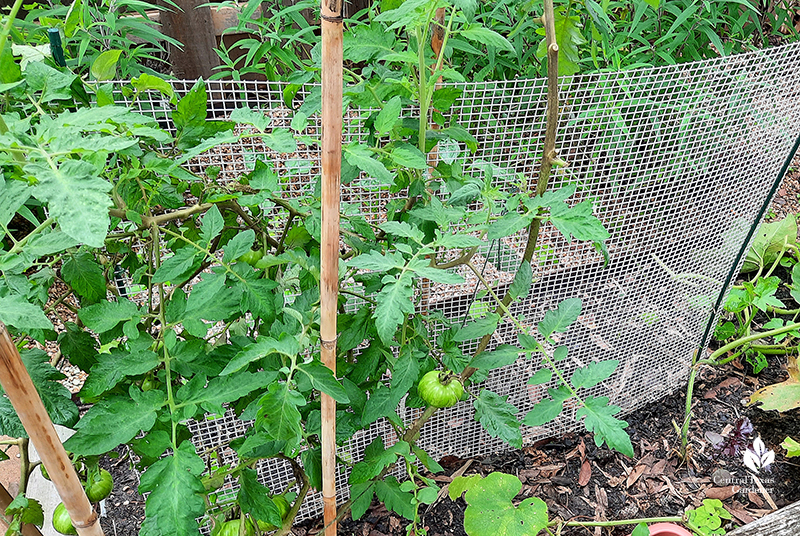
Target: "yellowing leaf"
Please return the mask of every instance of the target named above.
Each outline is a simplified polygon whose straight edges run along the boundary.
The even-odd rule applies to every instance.
[[[783,382],[765,387],[755,392],[750,398],[749,405],[760,403],[760,409],[765,410],[776,410],[780,412],[785,412],[795,408],[800,407],[800,372],[798,368],[796,357],[789,355],[787,369],[789,373],[789,379]]]

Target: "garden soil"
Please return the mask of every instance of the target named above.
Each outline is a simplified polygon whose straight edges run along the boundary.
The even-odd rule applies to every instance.
[[[734,517],[729,528],[742,525],[800,499],[800,463],[786,459],[780,444],[788,435],[800,439],[800,409],[783,414],[765,412],[743,404],[756,389],[787,379],[785,357],[770,357],[769,368],[753,376],[750,366],[737,360],[721,368],[706,367],[699,373],[693,399],[693,416],[689,432],[691,456],[684,462],[678,455],[679,438],[674,428],[683,422],[685,391],[679,391],[626,416],[636,457],[626,457],[594,444],[592,434],[573,433],[540,441],[528,448],[472,459],[449,457],[440,461],[446,472],[432,477],[445,488],[455,474],[487,474],[496,470],[519,477],[523,489],[515,501],[536,496],[547,502],[550,517],[571,521],[593,521],[681,515],[686,509],[699,506],[704,498],[719,498]],[[118,459],[103,458],[101,464],[113,474],[115,484],[111,495],[105,502],[105,516],[100,519],[106,535],[135,536],[144,517],[144,498],[137,493],[138,477],[125,450]],[[752,420],[754,431],[777,456],[770,472],[761,472],[756,479],[743,465],[741,456],[723,458],[713,447],[705,433],[727,434],[738,418],[745,416]],[[339,526],[339,536],[395,536],[406,534],[407,522],[377,503],[359,520],[344,519]],[[422,523],[430,536],[465,535],[462,522],[467,505],[462,498],[452,501],[444,494],[440,499],[422,511]],[[771,221],[800,212],[800,157],[796,158],[765,219]],[[621,536],[630,534],[631,526],[609,529],[565,528],[563,535]],[[311,519],[292,529],[297,536],[315,535],[322,527],[321,519]]]

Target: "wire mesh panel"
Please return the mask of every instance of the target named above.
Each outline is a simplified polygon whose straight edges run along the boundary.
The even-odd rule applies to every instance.
[[[531,327],[564,298],[581,298],[584,308],[576,324],[558,342],[570,349],[562,368],[567,375],[594,360],[619,359],[618,369],[609,381],[592,389],[593,396],[606,396],[627,413],[674,390],[685,378],[709,318],[720,314],[712,309],[745,238],[800,130],[800,44],[730,57],[669,67],[579,76],[561,80],[557,146],[566,166],[554,171],[550,188],[575,185],[577,191],[570,202],[592,201],[596,213],[611,234],[605,253],[586,243],[568,242],[550,223],[543,225],[534,264],[534,281],[529,297],[513,306],[512,313]],[[545,132],[546,82],[542,79],[454,85],[462,94],[445,119],[468,130],[479,144],[474,154],[457,142],[440,143],[438,157],[461,165],[465,175],[480,179],[490,178],[502,188],[530,188],[536,180]],[[299,112],[309,119],[297,132],[303,137],[295,154],[279,156],[256,138],[203,155],[190,165],[200,175],[214,165],[221,170],[215,181],[231,185],[259,159],[271,161],[280,176],[286,197],[314,188],[319,177],[319,86],[308,86],[288,100],[285,85],[276,83],[207,81],[211,115],[222,119],[239,106],[259,108],[272,119],[271,127],[288,128]],[[504,447],[481,430],[469,402],[438,412],[422,430],[420,444],[435,457],[481,455]],[[476,296],[479,281],[462,269],[467,282],[457,287],[429,285],[422,306],[457,319],[478,318],[489,310],[488,298]],[[539,365],[523,358],[507,367],[492,371],[485,384],[525,413],[556,384],[530,386],[525,383]],[[385,218],[387,203],[402,196],[362,173],[342,187],[343,212],[355,212],[376,223]],[[512,281],[526,238],[523,233],[485,245],[473,259],[499,292]],[[246,425],[230,414],[192,425],[196,442],[205,452],[244,432]],[[354,437],[339,450],[344,459],[358,461],[367,445],[380,434],[388,447],[397,440],[390,426],[382,421]],[[522,427],[525,443],[565,432],[574,425],[575,407],[550,424],[539,428]],[[367,136],[363,123],[374,110],[348,108],[344,120],[344,143]],[[259,477],[279,492],[292,477],[287,466],[262,464]],[[152,94],[137,105],[169,128],[168,104]],[[501,323],[489,347],[516,341],[516,327]],[[301,510],[301,518],[322,512],[318,496]],[[176,93],[185,94],[194,82],[174,82]],[[409,422],[419,410],[401,408],[399,415]],[[340,474],[340,497],[346,497],[346,474]]]

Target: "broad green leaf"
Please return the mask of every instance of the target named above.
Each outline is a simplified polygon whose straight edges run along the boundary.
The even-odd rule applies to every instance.
[[[141,316],[138,306],[133,302],[124,298],[120,298],[116,301],[102,301],[96,304],[80,309],[78,315],[85,326],[96,333],[102,333],[110,330],[117,326],[120,322],[124,322]]]
[[[399,456],[407,457],[410,453],[410,445],[405,441],[399,441],[387,449],[384,445],[383,440],[380,436],[373,440],[365,450],[364,455],[364,460],[355,465],[349,479],[350,484],[356,484],[368,481],[379,475],[382,470],[387,467],[396,462]]]
[[[484,388],[473,404],[476,410],[475,418],[492,437],[500,438],[514,448],[522,448],[522,436],[519,428],[520,424],[516,417],[519,410],[506,401],[507,397],[503,397]]]
[[[437,462],[424,450],[414,445],[411,448],[413,452],[426,469],[427,469],[432,473],[436,474],[444,471],[444,468]]]
[[[523,420],[523,424],[534,427],[543,425],[552,421],[560,415],[563,410],[563,401],[559,401],[547,398],[540,400],[526,415]]]
[[[592,213],[592,204],[588,201],[584,201],[571,208],[565,203],[557,203],[551,207],[550,216],[551,221],[567,240],[571,240],[571,235],[580,240],[601,242],[608,239],[610,235],[599,220]]]
[[[485,351],[476,355],[468,365],[478,369],[488,370],[505,366],[515,362],[519,357],[521,350],[515,346],[507,345],[502,345],[491,351]]]
[[[216,204],[214,205],[204,214],[202,221],[202,231],[201,236],[203,245],[207,245],[222,232],[224,225],[224,220]]]
[[[450,285],[458,285],[464,283],[465,279],[460,275],[449,270],[432,267],[429,260],[424,258],[418,258],[413,260],[408,264],[408,268],[419,276],[429,279],[434,282]]]
[[[294,153],[297,149],[297,144],[295,138],[289,130],[281,128],[273,130],[270,134],[262,136],[262,140],[265,145],[274,151],[281,153]]]
[[[12,294],[0,298],[0,321],[18,330],[28,332],[34,329],[53,329],[53,325],[39,306],[29,303],[24,297],[17,294]]]
[[[459,498],[474,485],[482,480],[482,476],[478,474],[474,474],[466,477],[460,476],[454,478],[448,487],[449,498],[454,501]]]
[[[98,354],[96,347],[97,341],[86,331],[85,331],[76,324],[68,321],[65,325],[66,330],[58,335],[58,342],[62,355],[66,357],[71,364],[79,367],[83,371],[88,373],[92,366],[97,362]]]
[[[367,425],[381,417],[385,417],[394,413],[402,399],[416,381],[419,375],[419,362],[410,347],[401,347],[400,353],[392,368],[391,388],[381,387],[372,392],[365,405],[364,413],[362,417],[362,424]]]
[[[83,251],[74,255],[68,256],[64,262],[61,271],[62,278],[82,297],[86,299],[89,303],[93,303],[106,296],[107,291],[106,286],[106,281],[102,267],[95,261],[93,255],[88,252]]]
[[[309,480],[309,485],[314,489],[318,491],[322,491],[322,479],[321,456],[321,447],[307,449],[301,452],[301,462]]]
[[[199,406],[209,413],[220,414],[225,413],[222,404],[237,400],[255,390],[266,388],[277,378],[277,372],[271,371],[260,371],[253,373],[246,371],[243,371],[226,376],[213,377],[207,380],[203,374],[198,374],[178,389],[175,395],[177,406]]]
[[[170,282],[174,284],[179,284],[184,282],[199,266],[203,257],[202,253],[197,250],[194,247],[189,246],[178,249],[171,257],[164,260],[155,273],[153,279],[153,284],[165,283]]]
[[[239,479],[240,488],[237,496],[237,500],[243,512],[252,515],[255,519],[264,521],[278,527],[282,525],[282,521],[279,510],[270,497],[270,489],[257,481],[257,473],[254,469],[244,468],[240,474]]]
[[[137,91],[142,92],[150,90],[158,91],[167,96],[170,97],[171,101],[174,101],[174,89],[169,83],[161,78],[145,73],[143,73],[132,79],[131,84]]]
[[[382,163],[372,157],[372,152],[365,146],[356,144],[352,144],[343,148],[344,156],[348,163],[364,172],[368,175],[387,185],[393,183],[393,175]]]
[[[613,418],[622,409],[609,404],[609,399],[605,397],[588,397],[584,399],[585,405],[576,411],[576,420],[585,416],[584,424],[587,430],[593,432],[595,444],[599,447],[606,443],[611,448],[629,457],[633,457],[634,453],[630,438],[624,429],[628,426],[627,422]]]
[[[283,298],[280,294],[276,294],[274,290],[277,286],[275,281],[267,279],[259,279],[249,280],[237,283],[243,291],[243,300],[241,306],[242,312],[248,312],[255,316],[259,317],[265,322],[271,322],[275,314],[276,308],[282,307],[283,303]]]
[[[116,71],[118,60],[123,50],[117,49],[111,49],[103,52],[98,56],[92,64],[90,71],[95,80],[100,81],[113,80],[116,76]]]
[[[76,425],[77,432],[65,442],[65,447],[68,451],[81,455],[98,455],[108,452],[123,443],[127,443],[141,431],[148,431],[155,424],[157,412],[166,402],[162,391],[155,390],[144,392],[132,385],[129,390],[129,396],[117,395],[100,401],[93,405]]]
[[[14,523],[19,522],[26,524],[36,525],[40,527],[44,525],[44,515],[42,506],[36,499],[26,498],[22,492],[9,503],[4,512],[7,517],[17,516]],[[12,535],[9,530],[6,534]]]
[[[357,520],[361,518],[371,505],[376,483],[372,482],[365,482],[363,483],[350,485],[351,509],[351,515],[352,519]]]
[[[453,338],[453,342],[464,342],[479,338],[492,333],[496,331],[500,318],[498,314],[491,313],[484,318],[465,324],[456,334]]]
[[[98,362],[92,368],[80,392],[81,397],[90,399],[98,397],[114,387],[126,376],[145,374],[159,365],[160,361],[158,355],[149,350],[131,352],[121,349],[115,349],[110,352],[97,355]]]
[[[379,135],[384,135],[390,132],[398,121],[402,108],[401,100],[399,96],[394,96],[384,104],[382,109],[378,114],[374,122],[374,126]]]
[[[68,38],[72,38],[76,29],[83,23],[83,19],[82,0],[74,0],[69,9],[65,18],[64,35]]]
[[[650,531],[646,524],[647,523],[642,522],[637,525],[631,535],[632,536],[650,536]]]
[[[387,233],[401,237],[409,238],[420,244],[424,238],[424,232],[418,228],[413,227],[407,222],[388,221],[379,225],[379,228]]]
[[[411,284],[411,275],[405,272],[397,280],[390,276],[385,276],[391,280],[386,283],[377,296],[377,305],[373,316],[378,334],[384,344],[390,345],[398,327],[403,321],[406,314],[412,314],[416,311],[413,302],[413,288]]]
[[[260,400],[256,425],[264,428],[273,439],[287,441],[287,452],[299,445],[302,438],[301,415],[298,408],[304,406],[306,402],[302,395],[296,391],[292,390],[283,382],[274,382],[269,386],[269,390]]]
[[[504,237],[509,236],[527,227],[533,219],[533,215],[529,213],[524,215],[514,212],[510,212],[500,218],[489,226],[488,231],[488,240],[497,240]]]
[[[0,176],[0,231],[4,232],[7,226],[18,210],[32,194],[32,188],[22,181],[16,180],[3,180]]]
[[[52,421],[56,424],[72,427],[78,419],[78,408],[72,400],[70,392],[59,381],[66,377],[49,363],[49,356],[44,352],[40,350],[23,349],[20,353],[21,358]],[[0,396],[0,434],[12,437],[28,437],[9,399],[5,396]],[[0,389],[0,395],[4,391]]]
[[[293,336],[287,334],[283,334],[278,340],[271,337],[259,336],[256,342],[250,344],[243,348],[226,366],[220,375],[226,375],[238,371],[250,363],[273,353],[278,353],[293,358],[300,352],[300,347],[297,341]]]
[[[344,388],[335,377],[329,368],[317,361],[312,362],[299,365],[298,369],[308,375],[314,388],[330,396],[339,403],[348,404],[350,401]]]
[[[746,256],[741,272],[746,273],[754,271],[761,267],[767,267],[774,263],[778,255],[785,246],[797,244],[797,223],[795,215],[790,214],[781,221],[770,223],[762,223],[759,227],[751,247]]]
[[[497,48],[509,52],[514,52],[513,45],[504,37],[500,34],[488,28],[475,24],[461,31],[460,35],[472,41],[476,41],[491,47]]]
[[[786,306],[774,295],[780,285],[780,279],[775,275],[770,277],[759,277],[753,290],[755,297],[752,303],[760,310],[766,312],[769,306],[783,308]]]
[[[255,233],[252,229],[248,229],[243,232],[241,232],[234,236],[225,246],[223,258],[223,262],[228,263],[239,257],[250,250],[255,240]]]
[[[387,271],[396,268],[403,268],[406,263],[405,259],[400,252],[387,252],[386,255],[372,249],[369,253],[356,256],[348,261],[347,265],[360,269],[378,271]]]
[[[266,132],[271,122],[271,119],[265,115],[263,111],[253,110],[247,107],[243,107],[241,108],[237,108],[230,114],[230,120],[239,124],[246,124],[255,126],[260,132]]]
[[[552,378],[552,371],[548,368],[542,368],[535,373],[527,382],[528,385],[540,385],[549,382]]]
[[[467,21],[471,21],[473,18],[478,6],[477,0],[451,0],[451,2],[454,6],[462,11],[467,20]]]
[[[564,332],[570,325],[576,321],[581,312],[582,304],[580,299],[576,298],[570,298],[562,301],[555,310],[548,310],[545,314],[543,319],[538,325],[538,330],[543,336],[548,337],[555,332]]]
[[[592,387],[600,383],[610,377],[616,369],[619,363],[619,360],[607,360],[599,362],[593,362],[584,367],[579,368],[575,370],[571,378],[571,383],[575,389]]]
[[[787,370],[789,375],[788,379],[782,382],[764,387],[752,394],[749,401],[749,405],[760,403],[759,408],[763,410],[776,410],[780,412],[785,412],[795,408],[800,407],[800,371],[798,371],[797,357],[791,355],[787,357]]]
[[[510,285],[509,292],[513,299],[522,298],[526,298],[531,288],[532,280],[532,270],[529,262],[523,260],[519,267],[514,279]]]
[[[406,143],[396,145],[392,148],[390,154],[391,158],[397,166],[415,169],[427,169],[428,164],[424,154],[416,147]]]
[[[205,469],[205,462],[195,453],[194,446],[188,441],[184,441],[173,454],[157,461],[141,475],[139,489],[140,493],[148,493],[145,507],[146,519],[140,530],[140,536],[180,535],[191,536],[200,534],[196,519],[205,513],[204,487],[199,477]]]
[[[25,172],[36,179],[37,185],[33,190],[34,197],[48,203],[49,213],[59,224],[63,232],[78,241],[95,248],[103,248],[110,221],[107,209],[112,204],[109,194],[112,185],[98,176],[98,172],[94,165],[84,160],[67,159],[56,169],[36,162],[28,164],[24,167]]]
[[[379,500],[383,502],[388,509],[407,519],[413,519],[415,514],[414,499],[414,495],[409,492],[402,491],[399,483],[395,476],[388,476],[381,480],[378,480],[375,484],[375,492]]]
[[[500,536],[536,536],[548,526],[547,504],[539,498],[529,498],[524,500],[516,507],[512,501],[522,489],[521,481],[516,476],[493,472],[481,480],[471,483],[465,495],[465,499],[468,505],[464,515],[464,528],[467,535],[474,536],[492,534]]]

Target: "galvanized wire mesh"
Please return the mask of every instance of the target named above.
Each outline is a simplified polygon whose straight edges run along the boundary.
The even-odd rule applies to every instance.
[[[619,359],[616,375],[591,394],[608,397],[627,413],[676,389],[687,376],[689,364],[709,318],[720,313],[712,309],[743,240],[800,131],[800,44],[726,58],[660,68],[578,76],[561,80],[561,104],[557,148],[568,165],[554,172],[551,188],[577,183],[576,201],[590,200],[610,233],[607,262],[591,245],[567,242],[551,225],[544,225],[539,241],[535,280],[528,298],[513,307],[513,313],[532,326],[562,299],[576,297],[583,301],[583,312],[575,326],[559,341],[570,348],[564,366],[566,375],[593,360]],[[546,85],[544,80],[515,80],[500,82],[459,84],[463,94],[446,117],[466,128],[479,142],[475,155],[453,142],[439,147],[440,157],[461,162],[466,174],[483,178],[488,172],[505,189],[535,182],[545,129]],[[287,104],[279,83],[207,81],[211,115],[223,118],[240,105],[261,108],[273,119],[272,127],[288,127],[296,109],[309,115],[308,127],[301,133],[310,139],[294,155],[279,156],[257,141],[231,145],[198,158],[191,168],[199,173],[211,165],[221,167],[219,181],[234,181],[259,158],[272,161],[281,176],[287,197],[314,186],[319,177],[319,87],[309,85]],[[438,413],[423,430],[419,443],[435,457],[482,455],[505,447],[480,429],[467,402]],[[491,373],[485,384],[525,413],[554,385],[530,386],[525,383],[539,365],[527,359]],[[487,311],[485,297],[473,303],[477,280],[465,273],[468,283],[459,287],[431,286],[423,304],[456,319],[480,315]],[[377,222],[384,217],[386,203],[397,196],[364,174],[341,189],[345,210],[354,210]],[[521,258],[524,235],[486,245],[477,257],[488,280],[500,287],[509,283]],[[197,445],[209,450],[244,432],[246,425],[230,413],[191,425]],[[339,451],[345,459],[359,460],[365,447],[379,434],[388,446],[396,440],[390,426],[382,422],[355,436]],[[574,407],[555,422],[539,428],[522,427],[525,442],[566,431],[574,426]],[[292,477],[287,465],[266,462],[259,467],[262,480],[279,492]],[[344,143],[364,136],[363,122],[374,110],[349,109],[345,112]],[[140,109],[170,127],[165,101],[154,95],[139,101]],[[517,333],[511,324],[501,324],[491,344],[514,343]],[[322,512],[318,495],[301,509],[301,518]],[[194,81],[173,82],[177,94],[187,93]],[[347,496],[346,473],[339,474],[340,498]],[[400,415],[409,422],[418,410],[401,408]]]

